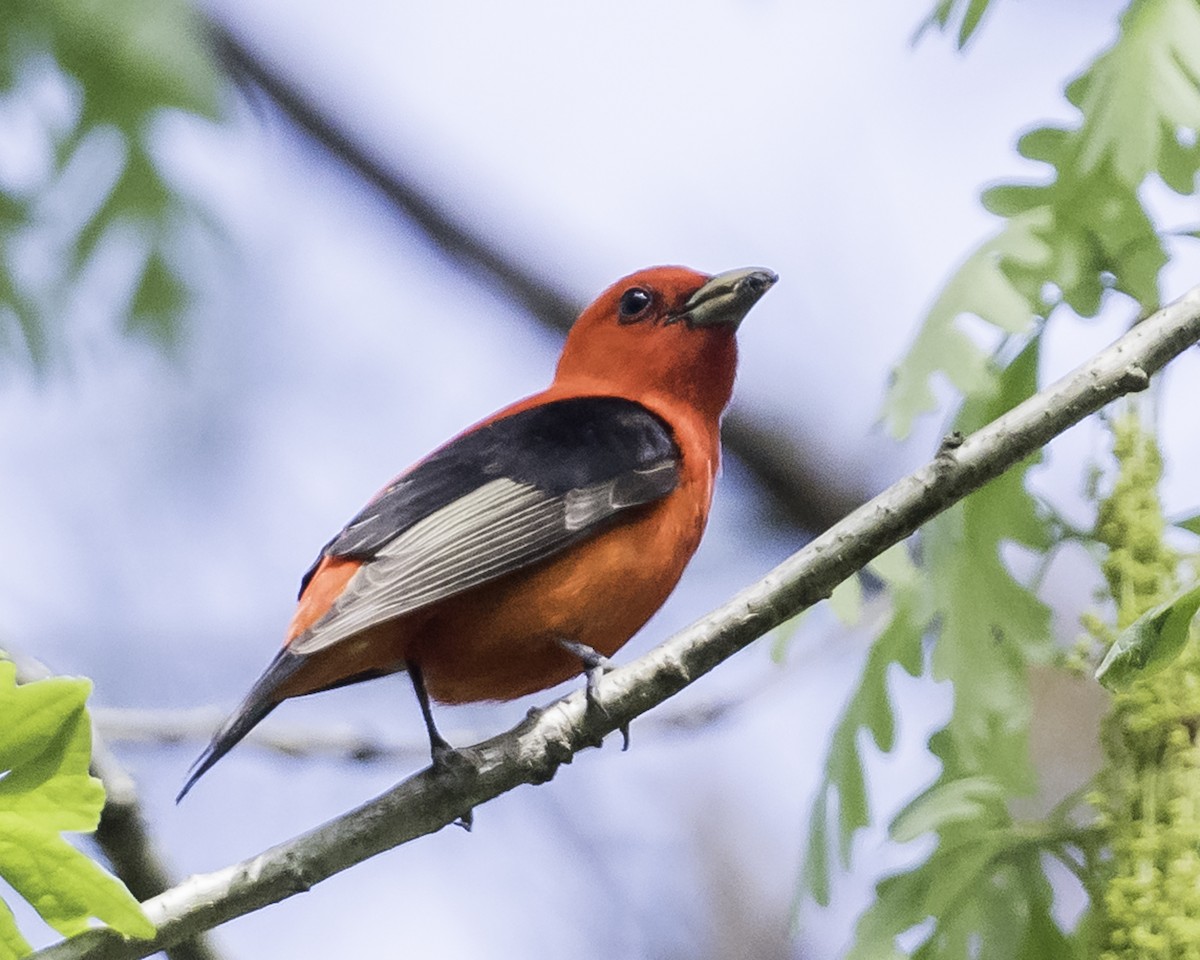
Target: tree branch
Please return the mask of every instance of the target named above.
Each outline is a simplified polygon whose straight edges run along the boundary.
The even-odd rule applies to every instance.
[[[319,105],[220,22],[209,15],[205,21],[212,45],[231,74],[252,84],[268,96],[290,120],[343,165],[377,190],[395,210],[410,221],[438,251],[479,281],[523,307],[541,325],[560,334],[569,329],[583,304],[547,278],[513,258],[506,248],[470,228],[465,218],[457,217],[412,178],[403,176],[361,146],[350,134],[320,109]],[[864,490],[837,486],[812,465],[817,461],[793,439],[767,425],[736,403],[723,422],[722,432],[726,450],[745,464],[779,516],[807,531],[822,531],[862,502]]]
[[[429,743],[425,732],[408,739],[378,737],[344,725],[333,726],[291,725],[270,720],[251,731],[241,743],[293,757],[316,758],[359,763],[388,762],[419,762],[429,759]],[[207,707],[191,709],[93,708],[93,722],[108,745],[170,746],[180,744],[207,744],[227,717],[228,710]],[[724,720],[768,685],[762,684],[739,695],[691,704],[669,711],[658,711],[638,728],[643,735],[688,732]],[[451,743],[473,742],[486,735],[476,727],[442,731]]]
[[[751,642],[814,603],[888,547],[906,538],[926,521],[1035,452],[1052,438],[1120,396],[1147,388],[1150,375],[1200,339],[1200,290],[1199,286],[1177,302],[1151,316],[1083,366],[960,443],[946,443],[933,460],[868,503],[719,608],[637,660],[606,675],[596,689],[604,711],[588,711],[582,690],[530,715],[513,730],[460,752],[462,761],[448,770],[424,770],[359,808],[249,860],[206,875],[195,876],[145,904],[160,931],[153,941],[128,941],[107,930],[92,930],[35,954],[36,960],[135,960],[223,922],[298,893],[364,859],[448,825],[481,804],[523,783],[544,783],[577,752],[673,695]]]

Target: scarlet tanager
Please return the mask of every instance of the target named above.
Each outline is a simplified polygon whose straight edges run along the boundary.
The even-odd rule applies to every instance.
[[[302,579],[298,605],[283,646],[195,764],[178,798],[284,699],[407,670],[422,708],[436,764],[452,749],[435,728],[428,699],[449,703],[513,699],[586,672],[590,688],[607,661],[666,600],[701,540],[720,458],[719,419],[731,396],[736,371],[736,330],[748,311],[778,279],[772,271],[752,267],[711,276],[680,267],[655,267],[632,274],[606,289],[580,316],[568,334],[551,387],[501,410],[451,440],[392,481],[326,545]]]

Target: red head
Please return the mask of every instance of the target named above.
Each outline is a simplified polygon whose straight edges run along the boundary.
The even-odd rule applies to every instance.
[[[736,329],[748,311],[778,278],[771,270],[744,269],[711,276],[682,267],[666,266],[641,270],[613,284],[582,312],[569,334],[556,372],[555,386],[582,393],[617,394],[651,401],[656,394],[669,402],[685,401],[715,421],[730,399],[736,368]]]

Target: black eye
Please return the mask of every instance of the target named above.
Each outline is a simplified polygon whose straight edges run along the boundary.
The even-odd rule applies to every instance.
[[[647,310],[653,301],[652,295],[643,288],[635,287],[627,290],[622,294],[619,303],[619,318],[622,323],[634,322],[639,319],[641,314]]]

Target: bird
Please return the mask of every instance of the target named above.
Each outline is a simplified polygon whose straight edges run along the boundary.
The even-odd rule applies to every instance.
[[[455,753],[436,728],[430,704],[512,700],[584,674],[590,698],[612,655],[640,629],[671,593],[702,538],[720,462],[720,418],[732,396],[737,362],[736,330],[749,311],[779,278],[770,269],[744,268],[711,275],[680,266],[657,266],[634,272],[605,289],[571,325],[550,387],[496,412],[453,438],[391,481],[323,547],[301,581],[298,604],[279,651],[191,768],[176,801],[283,700],[406,671],[422,711],[435,767]]]

